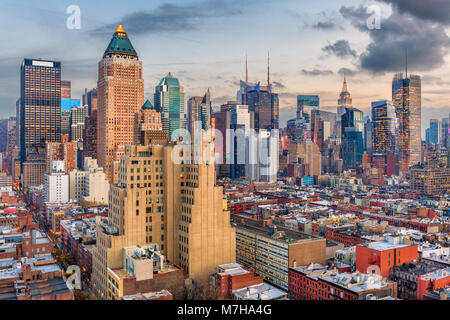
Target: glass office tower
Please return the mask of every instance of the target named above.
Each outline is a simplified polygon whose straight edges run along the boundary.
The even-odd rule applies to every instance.
[[[396,112],[399,123],[399,170],[407,170],[412,166],[420,162],[421,158],[421,80],[420,76],[414,75],[407,76],[404,78],[402,72],[394,76],[392,84],[392,99]]]
[[[155,89],[154,100],[154,105],[157,111],[161,113],[161,118],[163,129],[169,132],[169,139],[174,140],[177,138],[171,136],[177,129],[187,129],[187,116],[185,106],[185,96],[184,89],[177,78],[173,77],[170,72],[166,77],[163,78]]]
[[[45,142],[54,142],[60,140],[61,128],[61,63],[56,61],[51,61],[32,59],[24,59],[21,68],[21,87],[20,110],[20,150],[21,160],[25,161],[29,159],[30,154],[35,154],[39,148],[45,148]]]
[[[363,112],[358,109],[346,106],[345,111],[341,118],[342,130],[342,152],[343,166],[344,170],[358,168],[362,163],[362,158],[364,146],[364,142],[363,138],[364,128]]]
[[[387,154],[390,153],[392,154],[397,152],[397,132],[398,127],[397,123],[397,119],[394,107],[390,101],[383,100],[383,101],[372,102],[372,125],[373,153]]]

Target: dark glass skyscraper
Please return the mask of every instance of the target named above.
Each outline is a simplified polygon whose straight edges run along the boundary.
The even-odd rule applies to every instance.
[[[344,170],[357,168],[361,165],[364,145],[363,135],[364,127],[363,112],[355,108],[349,107],[345,107],[345,113],[341,116],[342,140],[342,152],[343,166]]]
[[[421,80],[420,76],[412,75],[403,78],[403,74],[399,73],[394,77],[392,85],[392,98],[399,124],[399,170],[407,170],[412,166],[420,162],[421,158]]]
[[[21,68],[21,87],[20,110],[20,153],[22,162],[28,160],[38,153],[39,148],[45,148],[45,142],[51,142],[60,141],[61,127],[61,62],[30,59],[24,59]]]
[[[154,105],[157,111],[161,113],[161,119],[164,130],[169,132],[169,138],[172,139],[172,134],[179,129],[186,129],[187,125],[187,118],[185,106],[185,98],[184,89],[177,78],[173,77],[170,72],[166,77],[163,78],[155,89],[154,100]]]
[[[372,133],[373,145],[373,152],[383,154],[394,154],[397,150],[397,119],[394,107],[390,101],[382,101],[372,102],[372,123],[373,129]]]
[[[441,138],[441,122],[437,119],[431,119],[430,122],[430,128],[429,126],[430,131],[429,142],[430,142],[434,144],[439,144],[441,141],[440,136]]]

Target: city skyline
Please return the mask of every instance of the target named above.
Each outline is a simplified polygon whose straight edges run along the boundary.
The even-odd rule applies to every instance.
[[[265,83],[267,51],[270,51],[272,84],[280,99],[280,127],[284,127],[287,120],[295,117],[297,94],[319,94],[322,110],[334,111],[345,71],[354,106],[369,114],[371,102],[391,98],[391,81],[394,74],[404,69],[404,50],[408,47],[408,62],[410,72],[421,75],[423,82],[422,138],[430,118],[441,118],[448,115],[446,97],[450,83],[447,79],[447,25],[431,12],[417,13],[413,5],[398,8],[395,1],[320,1],[316,4],[285,0],[279,8],[273,1],[247,2],[240,7],[238,1],[178,1],[145,3],[138,0],[126,6],[118,2],[107,7],[101,0],[92,5],[85,1],[77,1],[81,11],[81,30],[66,29],[66,9],[71,3],[64,1],[50,1],[44,9],[25,3],[19,5],[10,1],[5,3],[3,23],[12,24],[11,16],[21,20],[21,25],[5,35],[11,46],[9,51],[0,55],[3,75],[0,91],[0,116],[6,117],[15,114],[14,106],[19,93],[17,68],[25,57],[62,61],[62,79],[72,81],[73,98],[80,98],[85,88],[95,88],[98,59],[117,24],[122,22],[143,62],[145,85],[144,90],[146,99],[152,98],[157,82],[170,71],[185,85],[186,98],[203,94],[209,87],[214,107],[233,99],[240,80],[245,78],[245,55],[248,55],[249,81]],[[368,6],[376,4],[382,9],[380,30],[369,30],[365,24]],[[433,43],[416,48],[414,43],[428,37]],[[384,52],[385,62],[381,61],[381,50],[390,44],[392,52]],[[173,15],[182,17],[177,24],[167,25]],[[415,27],[409,35],[406,29],[413,22]],[[142,10],[141,15],[133,17],[138,8]],[[284,24],[276,23],[282,15]],[[144,23],[144,17],[154,21]],[[101,6],[102,14],[95,14]],[[266,19],[269,11],[273,19]],[[287,37],[295,41],[283,41]],[[162,46],[166,50],[154,50]],[[39,23],[40,28],[32,28]]]

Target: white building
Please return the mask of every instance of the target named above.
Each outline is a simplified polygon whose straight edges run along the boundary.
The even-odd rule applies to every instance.
[[[78,201],[86,201],[99,204],[108,204],[109,187],[109,183],[107,180],[106,175],[102,168],[98,166],[97,160],[89,157],[84,158],[84,166],[83,170],[73,170],[69,173],[70,187],[70,199]]]
[[[69,178],[65,171],[65,165],[64,161],[53,161],[51,171],[45,173],[44,178],[44,201],[51,203],[65,203],[69,201]]]

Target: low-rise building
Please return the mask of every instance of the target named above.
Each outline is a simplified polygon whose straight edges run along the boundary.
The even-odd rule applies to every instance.
[[[184,274],[182,268],[166,260],[164,256],[160,253],[156,244],[148,244],[150,245],[134,246],[123,248],[123,267],[115,268],[107,268],[108,290],[108,300],[119,300],[126,296],[135,295],[139,293],[143,294],[167,289],[173,295],[174,299],[182,299],[184,292]]]
[[[0,300],[73,300],[73,293],[68,287],[63,276],[63,271],[51,254],[48,254],[33,258],[24,258],[17,260],[12,258],[8,259],[0,259]]]
[[[289,294],[291,299],[306,300],[366,300],[367,296],[380,298],[389,297],[397,297],[397,283],[386,280],[381,276],[376,274],[363,274],[359,272],[351,273],[340,273],[337,269],[332,269],[320,264],[311,264],[307,266],[293,267],[289,269]]]
[[[288,268],[293,266],[313,263],[325,263],[326,259],[326,239],[275,226],[269,228],[262,226],[256,221],[239,216],[233,215],[233,219],[236,224],[236,256],[237,262],[245,266],[253,269],[255,273],[261,276],[270,283],[284,290],[288,290]]]
[[[359,272],[366,273],[375,273],[387,278],[389,277],[391,268],[405,264],[403,263],[413,262],[418,260],[418,246],[414,244],[404,243],[402,241],[402,237],[387,237],[386,241],[370,242],[364,243],[356,246],[356,268]]]

